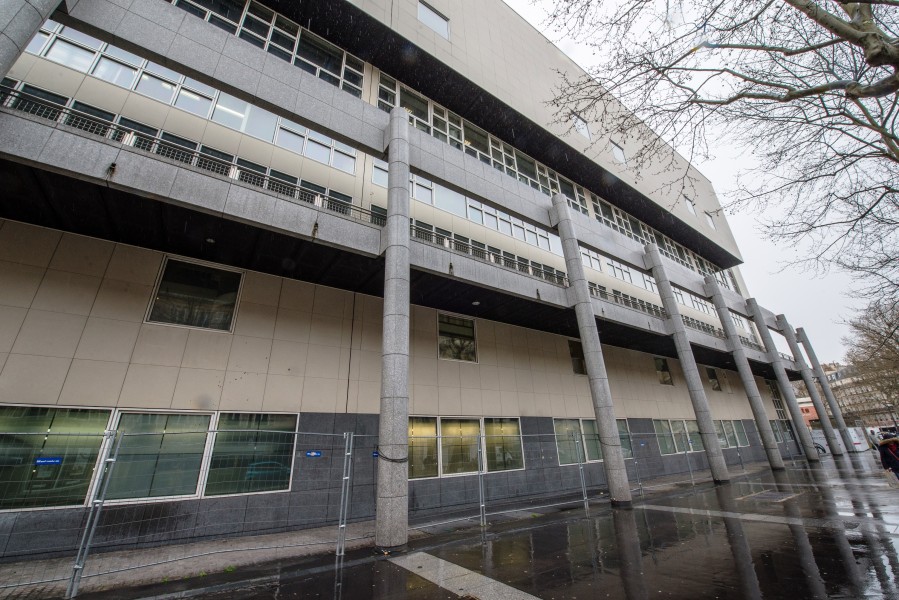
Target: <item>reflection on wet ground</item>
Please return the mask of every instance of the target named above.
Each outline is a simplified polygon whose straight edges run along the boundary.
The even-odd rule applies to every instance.
[[[827,461],[822,468],[810,469],[797,464],[780,473],[767,472],[719,486],[705,485],[681,493],[639,501],[633,510],[594,509],[592,517],[573,511],[551,518],[541,518],[442,540],[432,538],[412,546],[407,554],[388,559],[356,561],[340,570],[328,569],[275,586],[209,598],[455,598],[599,598],[637,600],[652,598],[744,598],[748,599],[899,598],[899,492],[887,487],[869,454]]]

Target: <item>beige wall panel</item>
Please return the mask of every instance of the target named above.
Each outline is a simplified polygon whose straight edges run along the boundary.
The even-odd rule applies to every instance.
[[[199,141],[203,139],[208,120],[195,115],[180,109],[172,109],[168,113],[162,127],[165,131],[193,141]]]
[[[432,309],[416,305],[411,305],[411,329],[415,331],[425,331],[432,332],[436,341],[437,329],[437,311]]]
[[[225,333],[192,329],[189,333],[185,348],[181,366],[185,368],[212,369],[224,371],[227,367],[232,344],[233,336]]]
[[[299,155],[291,151],[275,146],[272,150],[272,154],[269,166],[273,169],[298,178],[302,168],[303,158]]]
[[[452,360],[438,360],[437,370],[438,376],[438,385],[442,387],[450,387],[459,388],[461,384],[460,371],[460,362]]]
[[[439,400],[438,387],[434,385],[426,385],[416,384],[412,386],[412,393],[410,410],[410,414],[419,415],[435,415],[439,414]]]
[[[411,370],[413,374],[414,380],[417,385],[425,385],[436,386],[438,383],[438,360],[435,358],[428,358],[415,354],[411,359]]]
[[[344,323],[342,318],[330,317],[316,314],[312,316],[309,338],[309,344],[339,346],[342,334]]]
[[[5,221],[0,231],[0,260],[45,268],[49,265],[61,237],[60,232],[13,221]]]
[[[130,364],[128,369],[119,402],[119,408],[168,408],[172,405],[173,395],[180,369],[176,367],[166,366]]]
[[[41,59],[29,53],[22,53],[13,65],[7,75],[10,78],[18,80],[27,79],[27,76],[33,66]]]
[[[103,277],[115,247],[114,243],[84,236],[66,233],[62,235],[49,266],[52,269],[98,277]]]
[[[55,404],[58,399],[71,362],[68,358],[14,354],[8,355],[0,379],[0,401],[7,403],[38,404]]]
[[[282,279],[278,277],[252,271],[247,271],[243,278],[241,293],[241,301],[270,306],[278,306],[279,300],[281,293]]]
[[[156,128],[162,128],[171,109],[169,106],[136,93],[132,93],[128,97],[122,110],[122,115],[137,122]]]
[[[189,334],[189,330],[183,327],[149,324],[143,324],[141,328],[130,362],[137,364],[159,365],[176,367],[181,365]]]
[[[329,166],[310,159],[306,159],[301,163],[299,176],[305,180],[326,187],[329,177],[331,169]]]
[[[269,374],[296,377],[303,376],[307,371],[306,365],[309,349],[308,344],[301,342],[295,342],[275,339],[272,344],[271,357],[269,364]]]
[[[308,312],[312,312],[313,303],[314,301],[315,285],[310,283],[289,279],[284,279],[282,283],[279,302],[279,306],[283,308]]]
[[[266,387],[267,375],[263,372],[250,372],[235,370],[228,370],[225,375],[225,380],[219,408],[224,411],[241,411],[256,412],[261,411]]]
[[[457,387],[446,387],[440,386],[438,389],[438,406],[440,415],[449,416],[455,416],[462,415],[461,400],[461,390]]]
[[[146,314],[153,288],[149,285],[144,285],[111,279],[104,279],[101,285],[95,301],[90,313],[92,317],[96,317],[137,322],[142,322]]]
[[[340,362],[340,348],[335,346],[322,346],[311,344],[309,346],[306,365],[306,372],[307,376],[334,379],[338,378]]]
[[[0,305],[20,307],[26,308],[30,306],[43,278],[45,272],[44,268],[0,260],[0,279],[3,283],[0,287]]]
[[[89,315],[102,279],[98,277],[48,269],[37,292],[32,303],[32,309],[36,309],[70,314]]]
[[[360,351],[354,353],[354,360],[358,360],[359,367],[358,374],[358,381],[372,383],[380,385],[381,380],[381,353],[373,351]],[[424,381],[420,381],[418,376],[413,376],[414,383],[421,383],[427,385],[434,385],[434,377],[423,377]]]
[[[77,91],[85,77],[83,73],[68,68],[49,60],[38,59],[28,73],[28,83],[37,87],[46,89],[68,97],[73,97]]]
[[[8,358],[9,354],[5,352],[1,353],[0,354],[0,373],[2,373],[2,371]]]
[[[346,291],[324,286],[316,286],[313,308],[313,313],[317,315],[345,318],[352,318],[353,293]]]
[[[145,285],[154,285],[160,270],[162,263],[163,254],[155,251],[119,244],[117,244],[114,251],[105,274],[106,278]]]
[[[228,363],[228,371],[244,371],[254,373],[267,373],[273,340],[269,339],[234,335]]]
[[[181,368],[179,372],[171,404],[171,409],[182,410],[194,410],[211,411],[219,408],[225,377],[225,371],[221,370]]]
[[[244,301],[240,303],[237,313],[237,318],[233,333],[239,335],[264,338],[272,338],[274,334],[276,321],[277,311],[276,307]]]
[[[123,88],[94,77],[85,77],[74,96],[78,100],[90,105],[116,114],[120,114],[130,93],[129,91]]]
[[[461,409],[460,414],[468,416],[480,416],[488,413],[493,414],[490,407],[485,407],[481,395],[481,390],[463,387],[460,391],[460,407]]]
[[[378,414],[380,411],[380,386],[369,382],[358,382],[358,391],[357,408],[358,412],[366,414]],[[410,411],[413,410],[410,406]]]
[[[302,404],[302,411],[307,412],[317,412],[332,413],[338,411],[338,383],[337,380],[317,377],[311,377],[307,376],[304,381]],[[342,397],[339,405],[339,409],[342,413],[346,397]]]
[[[244,134],[241,138],[237,153],[242,158],[267,167],[270,163],[272,158],[273,148],[272,144]]]
[[[80,315],[73,315],[32,309],[28,313],[22,325],[12,350],[13,353],[43,356],[73,358],[87,318]]]
[[[329,171],[329,176],[326,185],[331,189],[346,194],[352,195],[358,199],[358,192],[356,189],[356,176],[337,169],[333,168]],[[359,160],[357,157],[357,168]]]
[[[229,154],[236,155],[239,149],[242,134],[212,121],[207,121],[201,140],[203,144],[212,148]]]
[[[310,312],[283,308],[279,308],[276,315],[276,321],[273,334],[275,339],[306,343],[308,342],[313,318]]]
[[[262,408],[265,412],[300,412],[304,382],[304,377],[268,374]]]
[[[123,321],[93,317],[88,318],[74,357],[77,359],[126,363],[130,362],[140,329],[140,324],[136,322]]]
[[[380,351],[382,343],[383,328],[382,321],[371,318],[365,318],[362,323],[362,330],[357,339],[360,350]],[[428,339],[422,332],[415,331],[413,335],[417,334]],[[417,342],[413,341],[413,349],[415,346]],[[433,353],[436,357],[436,348]],[[436,340],[433,346],[436,347]]]
[[[11,350],[22,325],[28,312],[25,308],[0,305],[0,352],[8,354]]]
[[[127,363],[74,359],[69,369],[58,403],[62,405],[81,406],[106,406],[113,407],[117,405],[128,368]]]

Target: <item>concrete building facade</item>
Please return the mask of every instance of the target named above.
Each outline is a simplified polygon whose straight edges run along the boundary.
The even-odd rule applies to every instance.
[[[144,538],[155,543],[213,535],[277,531],[332,522],[335,515],[302,510],[310,495],[334,492],[309,486],[307,453],[296,433],[378,435],[376,466],[355,501],[377,513],[379,545],[403,545],[408,515],[446,511],[477,500],[469,481],[480,463],[502,498],[577,490],[578,470],[565,438],[578,439],[592,486],[627,505],[638,458],[647,477],[710,467],[717,482],[729,479],[728,465],[767,459],[774,469],[802,449],[794,439],[788,379],[798,379],[800,365],[771,347],[769,331],[780,332],[774,313],[751,302],[737,266],[743,261],[710,183],[676,154],[638,175],[628,164],[636,139],[599,139],[596,127],[574,114],[566,127],[546,108],[559,70],[577,74],[578,68],[502,2],[348,0],[287,3],[270,0],[12,0],[0,14],[0,164],[5,191],[0,200],[0,441],[9,460],[0,467],[0,556],[27,553],[35,523],[57,524],[61,543],[77,544],[78,528],[102,468],[97,463],[113,432],[143,435],[146,445],[126,441],[108,497],[125,522],[139,523],[147,506],[185,520],[177,534]],[[253,519],[233,518],[234,532],[203,517],[226,506]],[[687,171],[690,189],[671,190]]]

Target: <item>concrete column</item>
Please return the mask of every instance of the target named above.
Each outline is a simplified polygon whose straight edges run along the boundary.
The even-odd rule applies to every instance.
[[[52,13],[60,3],[60,0],[1,0],[0,5],[0,78],[5,77],[11,68],[42,24]]]
[[[555,194],[552,200],[571,288],[575,299],[575,311],[581,340],[603,457],[603,463],[612,504],[620,506],[630,506],[631,494],[614,413],[612,399],[599,336],[588,285],[584,272],[579,245],[574,224],[571,220],[566,198],[560,194]]]
[[[777,316],[777,323],[788,343],[795,360],[799,364],[800,372],[813,404],[819,416],[827,443],[832,455],[837,456],[842,455],[842,448],[837,438],[824,405],[815,385],[813,374],[806,363],[799,348],[794,331],[783,314]]]
[[[800,444],[809,462],[819,462],[818,453],[814,446],[810,432],[805,423],[791,384],[786,374],[784,366],[762,312],[754,297],[746,300],[747,308],[752,312],[753,319],[760,334],[764,345],[767,350],[768,357],[773,367],[782,398],[786,405],[794,425],[794,429],[799,438]]]
[[[674,295],[672,286],[662,263],[662,258],[657,246],[653,244],[647,244],[645,248],[645,256],[657,285],[664,309],[666,310],[679,360],[685,377],[689,394],[701,437],[707,454],[713,479],[718,483],[729,481],[730,477],[714,425],[706,395],[684,324]]]
[[[775,470],[781,470],[785,468],[771,425],[747,358],[720,287],[713,275],[709,275],[705,279],[706,294],[711,298],[715,306],[723,329],[726,335],[728,348],[733,357],[750,405],[759,435],[771,468]]]
[[[386,238],[380,412],[379,421],[379,451],[376,514],[376,546],[383,548],[403,546],[408,540],[408,427],[409,395],[408,391],[410,298],[410,237],[409,154],[408,117],[405,109],[396,108],[391,111],[388,135],[388,196],[387,219],[383,234]]]
[[[811,344],[806,332],[803,328],[799,328],[795,331],[799,341],[804,348],[826,399],[832,415],[835,420],[845,448],[847,452],[853,452],[855,447],[853,441],[843,417],[841,409],[834,395],[821,365]]]

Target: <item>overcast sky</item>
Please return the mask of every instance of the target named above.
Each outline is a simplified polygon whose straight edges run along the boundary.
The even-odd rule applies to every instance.
[[[834,272],[818,275],[783,266],[800,252],[794,247],[776,246],[762,237],[759,224],[754,215],[729,211],[727,217],[745,262],[740,269],[752,295],[765,307],[777,314],[783,313],[794,328],[805,327],[821,362],[842,361],[845,351],[841,338],[848,334],[848,328],[842,323],[851,317],[853,309],[861,305],[859,301],[846,297],[844,291],[850,289],[850,279],[845,274]],[[734,188],[737,173],[746,163],[751,152],[720,144],[715,160],[696,164],[701,172],[711,179],[722,203],[726,200],[728,191]],[[593,57],[590,51],[567,39],[561,39],[543,26],[546,13],[541,4],[551,4],[551,0],[541,0],[535,5],[534,0],[503,0],[583,67],[589,66]],[[774,335],[776,343],[784,352],[789,352],[785,341],[780,335]]]

